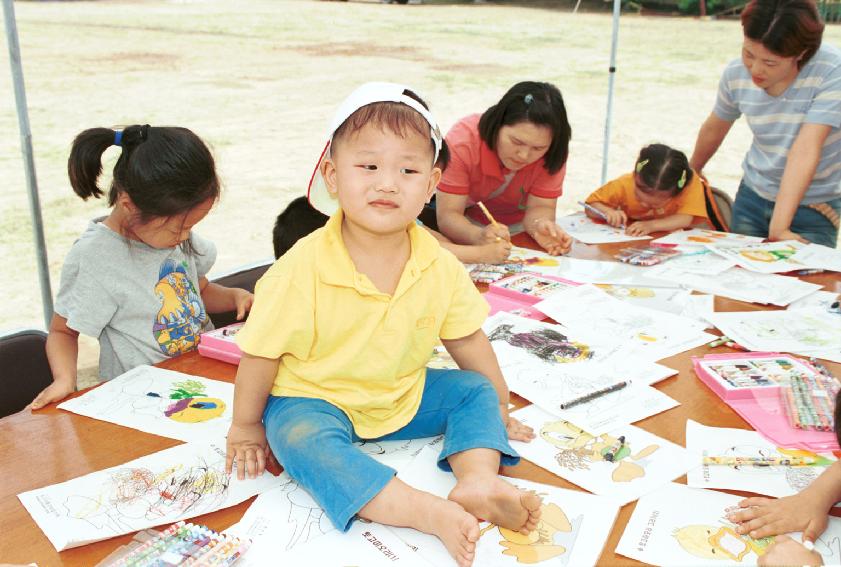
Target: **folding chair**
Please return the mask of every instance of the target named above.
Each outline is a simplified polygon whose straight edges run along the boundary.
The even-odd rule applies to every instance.
[[[29,329],[0,336],[0,417],[8,416],[23,409],[45,388],[53,382],[45,348],[47,334],[41,330]]]
[[[263,261],[241,267],[213,279],[212,282],[227,287],[235,287],[245,289],[253,293],[257,281],[268,269],[272,265],[273,261]],[[224,327],[236,322],[236,311],[210,314],[211,320],[216,328]]]
[[[719,231],[729,231],[729,227],[732,216],[733,202],[732,198],[722,190],[712,186],[702,177],[707,214],[712,228]]]

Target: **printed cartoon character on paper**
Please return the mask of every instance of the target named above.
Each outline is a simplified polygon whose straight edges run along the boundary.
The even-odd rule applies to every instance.
[[[647,299],[656,297],[653,289],[649,287],[633,286],[616,286],[609,284],[594,284],[598,287],[610,295],[619,299],[628,298],[634,298]]]
[[[166,406],[163,410],[164,415],[175,421],[183,423],[197,423],[220,417],[224,412],[226,405],[220,398],[204,397],[206,386],[201,382],[194,380],[186,380],[179,382],[174,382],[168,398],[174,401]],[[162,399],[161,395],[156,392],[150,391],[145,394],[149,398]]]
[[[161,304],[153,327],[153,333],[161,351],[171,357],[196,348],[199,341],[199,336],[208,317],[199,293],[187,273],[185,263],[180,264],[169,258],[163,263],[159,272],[159,280],[153,289]]]
[[[488,337],[489,341],[503,341],[517,348],[523,349],[547,363],[561,363],[578,362],[591,359],[594,353],[588,345],[575,341],[571,341],[563,334],[553,329],[543,328],[521,332],[512,332],[514,325],[506,323],[501,325],[493,330]]]
[[[672,535],[683,549],[692,555],[698,558],[740,562],[752,553],[758,556],[762,556],[775,539],[771,537],[755,540],[745,535],[741,535],[736,532],[733,526],[723,521],[721,526],[697,524],[677,528]]]
[[[634,454],[629,443],[605,433],[598,436],[593,436],[577,426],[565,420],[544,423],[540,430],[540,437],[560,450],[555,456],[559,465],[570,470],[589,470],[592,462],[612,462],[615,466],[610,478],[615,482],[630,482],[645,475],[646,458],[658,450],[660,446],[652,444]]]
[[[567,565],[569,557],[561,558],[567,551],[573,549],[578,536],[583,516],[579,516],[570,521],[561,507],[554,503],[544,503],[541,507],[541,517],[535,530],[525,534],[490,524],[482,529],[480,533],[480,538],[490,531],[496,528],[502,537],[499,545],[505,548],[501,554],[516,557],[518,563],[529,564],[535,564],[557,558],[552,565]]]
[[[781,261],[791,261],[790,258],[798,251],[790,245],[782,245],[778,248],[768,249],[747,249],[738,251],[740,255],[749,260],[757,262],[770,263]]]

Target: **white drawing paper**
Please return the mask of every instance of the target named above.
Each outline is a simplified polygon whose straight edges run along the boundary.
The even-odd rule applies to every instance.
[[[613,243],[630,241],[650,239],[652,236],[632,236],[626,233],[624,229],[613,227],[603,222],[597,222],[591,219],[583,212],[579,212],[566,216],[556,218],[557,224],[575,239],[587,244],[596,244]]]
[[[656,268],[655,273],[657,277],[700,292],[717,295],[748,302],[785,306],[822,288],[822,286],[810,283],[791,277],[753,272],[738,267],[730,268],[712,277],[705,275],[681,271],[673,268],[666,264]]]
[[[794,255],[792,259],[802,263],[811,269],[821,269],[830,271],[841,272],[841,252],[837,249],[811,243],[798,250]]]
[[[710,316],[715,312],[714,305],[715,296],[707,294],[693,294],[688,297],[683,309],[679,315],[692,319],[704,325],[705,330],[714,327],[710,322]]]
[[[485,567],[519,566],[524,564],[573,567],[596,564],[618,513],[618,504],[608,499],[576,491],[567,490],[520,479],[506,478],[508,482],[526,491],[534,491],[543,498],[542,515],[537,529],[526,536],[484,521],[480,525],[480,537],[476,550],[474,565]],[[400,478],[415,488],[446,498],[457,482],[452,474],[441,471],[436,465],[437,455],[425,449],[413,463],[399,474]],[[438,539],[432,536],[404,528],[391,528],[401,539],[414,548],[431,564],[438,566],[455,566],[454,562]]]
[[[672,287],[659,287],[604,284],[595,284],[595,286],[616,299],[638,306],[676,314],[680,314],[686,306],[691,295],[689,290]]]
[[[576,425],[556,417],[533,405],[513,412],[511,415],[535,430],[538,437],[529,443],[511,441],[512,445],[522,457],[555,474],[593,493],[613,498],[620,504],[628,503],[678,477],[697,464],[697,459],[681,447],[632,425],[627,425],[611,432],[596,435],[586,432]]]
[[[737,265],[734,261],[730,259],[714,253],[705,248],[703,249],[687,250],[684,253],[669,260],[668,265],[668,269],[699,274],[710,276],[718,274]],[[666,267],[663,263],[652,267],[651,272],[651,277],[657,277],[657,272]]]
[[[95,388],[80,396],[61,403],[58,408],[82,415],[165,437],[186,441],[224,440],[231,423],[234,384],[181,373],[143,364]]]
[[[636,266],[616,261],[604,261],[562,257],[557,258],[558,266],[550,272],[543,272],[577,282],[659,287],[680,287],[669,281],[654,276],[653,267]],[[528,271],[533,271],[530,267]]]
[[[578,287],[560,291],[538,303],[534,306],[577,335],[587,339],[608,336],[623,341],[622,354],[652,361],[663,359],[706,344],[717,338],[703,331],[704,326],[696,321],[681,316],[629,304],[618,300],[592,285],[583,285]]]
[[[675,231],[667,235],[652,241],[652,245],[679,246],[687,246],[702,247],[711,244],[721,247],[728,246],[737,246],[755,243],[761,243],[763,239],[759,237],[702,229],[694,228],[692,229]]]
[[[266,472],[256,479],[237,480],[235,471],[232,475],[225,474],[225,446],[211,443],[187,443],[145,456],[125,464],[99,471],[61,483],[19,494],[18,498],[53,545],[59,551],[160,525],[168,524],[232,506],[278,485],[282,480]]]
[[[754,244],[743,246],[721,247],[715,245],[707,245],[708,249],[721,256],[730,259],[740,266],[751,271],[762,273],[783,273],[807,268],[807,266],[793,258],[797,251],[801,250],[805,245],[797,241],[780,241]]]
[[[711,318],[711,322],[727,336],[747,348],[756,351],[789,352],[833,350],[841,348],[841,316],[820,310],[795,310],[728,312],[715,313]]]
[[[816,291],[788,305],[787,309],[791,310],[798,309],[803,309],[814,310],[821,309],[829,311],[831,305],[838,300],[839,294],[834,292],[820,290],[822,291]]]
[[[616,553],[648,564],[673,566],[730,565],[756,565],[759,556],[765,553],[773,538],[754,540],[747,536],[736,534],[734,525],[726,519],[726,510],[737,505],[743,497],[715,491],[692,488],[678,484],[670,483],[641,498],[637,504],[616,549]],[[841,561],[841,520],[830,518],[828,528],[815,543],[815,550],[822,554],[825,565],[838,565]],[[799,542],[803,534],[790,534]]]
[[[688,419],[686,433],[686,444],[689,451],[699,456],[701,466],[690,470],[687,476],[687,485],[700,488],[739,490],[777,497],[789,496],[799,492],[817,478],[836,459],[830,455],[820,455],[806,450],[781,448],[768,441],[755,431],[741,429],[709,427]],[[819,466],[791,466],[711,465],[701,464],[704,456],[761,458],[765,459],[806,457],[815,458]]]
[[[252,565],[276,565],[334,567],[360,566],[371,567],[433,567],[386,526],[376,523],[357,520],[351,526],[347,532],[332,531],[319,539],[303,545],[282,557],[267,555],[261,557],[262,562]],[[252,547],[243,557],[247,559],[253,552]]]

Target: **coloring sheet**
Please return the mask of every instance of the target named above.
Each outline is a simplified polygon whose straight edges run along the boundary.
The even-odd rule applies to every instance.
[[[710,317],[714,312],[714,296],[706,294],[693,294],[688,297],[683,310],[681,311],[680,315],[694,320],[704,325],[705,330],[714,327],[710,322]]]
[[[225,442],[218,445],[211,443],[188,443],[145,456],[125,464],[99,471],[61,483],[19,494],[18,498],[50,541],[58,551],[156,526],[168,524],[232,506],[280,484],[282,480],[266,472],[256,479],[237,480],[236,474],[225,474]]]
[[[618,300],[592,285],[583,285],[578,287],[560,291],[535,305],[537,309],[545,313],[577,336],[587,339],[598,337],[611,337],[623,343],[621,351],[624,355],[651,361],[659,360],[707,344],[717,337],[703,331],[704,326],[695,320],[664,312],[637,306]]]
[[[315,538],[334,531],[334,527],[319,505],[310,494],[284,471],[279,478],[280,486],[259,495],[246,512],[240,521],[225,532],[252,539],[252,546],[237,566],[254,567],[275,563],[274,558],[282,556],[286,559],[286,554]],[[438,450],[432,448],[444,441],[442,436],[404,441],[365,441],[355,443],[360,449],[382,463],[398,469],[406,466],[428,445],[435,455]]]
[[[730,259],[740,266],[751,271],[762,273],[783,273],[808,268],[805,264],[794,259],[793,256],[800,250],[806,246],[798,241],[780,241],[754,244],[743,246],[721,247],[714,245],[708,245],[709,249],[720,256]]]
[[[822,291],[816,291],[809,295],[790,304],[787,309],[791,310],[796,309],[804,309],[815,310],[822,309],[828,311],[833,303],[838,300],[839,294],[834,292],[820,290]]]
[[[652,241],[652,245],[679,246],[689,246],[702,247],[711,244],[721,247],[732,246],[738,246],[755,243],[761,243],[763,239],[759,237],[702,229],[694,228],[692,229],[675,231],[665,236]]]
[[[668,287],[635,286],[607,284],[595,284],[595,286],[614,298],[642,307],[676,314],[680,314],[685,308],[691,295],[691,291],[679,288]]]
[[[767,311],[731,312],[714,313],[710,321],[727,336],[747,348],[755,351],[792,352],[841,349],[841,317],[823,310],[789,310]]]
[[[58,408],[82,415],[165,437],[186,441],[224,440],[231,423],[234,384],[181,373],[152,366],[141,365],[78,397],[61,403]]]
[[[522,457],[555,474],[595,494],[611,497],[623,505],[680,476],[697,464],[697,458],[681,447],[632,425],[627,425],[608,433],[594,435],[567,421],[558,418],[533,405],[516,411],[510,414],[535,430],[537,438],[528,443],[510,441],[512,445]]]
[[[776,497],[790,496],[799,492],[819,476],[836,459],[830,455],[820,455],[806,450],[781,448],[766,440],[757,431],[740,429],[709,427],[688,419],[686,433],[687,449],[698,456],[700,466],[689,471],[686,482],[690,487],[738,490]],[[764,466],[742,465],[706,465],[701,459],[706,456],[762,458],[762,459],[809,457],[816,459],[816,466]]]
[[[821,269],[830,271],[841,272],[841,252],[837,249],[811,243],[797,250],[792,259],[802,263],[812,269]]]
[[[670,282],[656,277],[652,271],[654,267],[636,266],[616,261],[605,261],[591,260],[563,257],[558,257],[558,267],[547,273],[577,282],[627,285],[634,286],[667,287],[680,287]],[[529,271],[533,271],[530,267]]]
[[[346,533],[335,530],[320,538],[299,547],[281,558],[275,555],[265,555],[261,557],[262,562],[252,564],[261,566],[272,565],[335,567],[360,566],[371,567],[433,567],[386,526],[357,519]],[[254,551],[252,546],[244,556],[247,561]]]
[[[491,283],[513,274],[525,271],[552,275],[556,275],[560,264],[560,258],[548,254],[537,250],[513,246],[507,260],[500,264],[464,264],[472,280],[478,283]]]
[[[650,236],[633,236],[626,234],[624,229],[612,227],[604,222],[598,222],[591,219],[583,212],[575,213],[574,214],[557,218],[556,221],[558,225],[574,238],[586,244],[596,244],[611,243],[650,239]]]
[[[668,264],[653,268],[657,277],[697,291],[726,297],[742,301],[785,306],[822,288],[822,286],[802,281],[796,278],[777,275],[752,272],[738,267],[730,268],[712,277],[707,275],[685,272],[672,268]]]
[[[524,564],[575,567],[596,564],[618,513],[618,504],[608,499],[576,491],[567,490],[520,479],[506,478],[506,480],[521,489],[535,492],[543,498],[542,513],[537,529],[527,535],[500,527],[488,522],[481,522],[479,540],[474,561],[474,566],[491,567],[519,566]],[[411,486],[445,498],[455,485],[455,476],[442,471],[436,466],[437,454],[426,449],[410,466],[400,472],[399,477]],[[437,567],[456,565],[441,543],[436,537],[405,528],[390,528],[429,562]]]
[[[710,276],[715,275],[735,266],[736,264],[733,260],[714,253],[707,248],[684,252],[682,255],[672,258],[668,263],[668,269],[699,274]],[[657,277],[657,272],[666,267],[662,265],[652,266],[651,273],[652,277]]]
[[[726,519],[726,510],[736,505],[743,497],[715,491],[692,488],[683,485],[670,483],[641,498],[636,506],[616,549],[617,554],[654,565],[680,566],[721,565],[755,565],[759,557],[765,553],[773,538],[754,539],[736,533],[735,526]],[[841,520],[831,517],[827,529],[815,543],[815,550],[821,554],[825,565],[838,565],[841,561]],[[800,542],[801,534],[793,534],[792,538]]]

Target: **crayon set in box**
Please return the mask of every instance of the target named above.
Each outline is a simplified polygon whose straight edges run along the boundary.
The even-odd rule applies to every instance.
[[[103,564],[109,567],[155,567],[188,566],[202,567],[234,565],[250,545],[250,541],[221,533],[206,527],[181,521],[168,527],[156,536],[146,541],[120,557]]]

